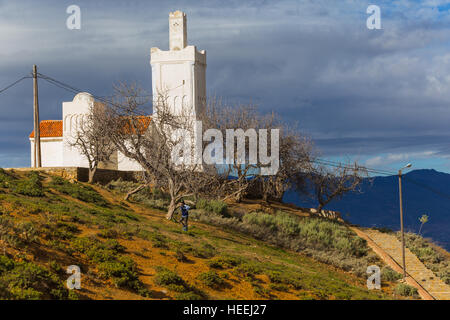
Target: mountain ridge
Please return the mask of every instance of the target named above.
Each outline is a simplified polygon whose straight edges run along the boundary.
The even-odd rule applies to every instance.
[[[419,218],[424,214],[429,215],[429,221],[422,227],[422,235],[431,239],[439,245],[443,246],[446,250],[450,250],[450,237],[448,231],[450,227],[450,174],[430,169],[418,169],[403,174],[402,180],[403,203],[405,230],[417,233],[420,226]],[[383,227],[398,230],[400,225],[399,206],[398,175],[393,176],[373,177],[364,180],[361,186],[362,193],[353,192],[345,195],[339,200],[334,200],[325,208],[341,212],[344,219],[352,223],[367,227]],[[295,191],[291,190],[285,194],[283,201],[305,207],[315,207],[318,203],[306,196],[299,196]]]

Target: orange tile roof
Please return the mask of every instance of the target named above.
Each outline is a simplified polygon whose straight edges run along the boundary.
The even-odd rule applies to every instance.
[[[62,120],[44,120],[40,122],[40,136],[41,138],[50,137],[62,137],[63,135],[63,124]],[[34,139],[34,130],[33,130],[29,137]]]
[[[147,130],[150,124],[151,120],[151,116],[135,116],[132,123],[132,120],[126,117],[123,118],[123,126],[125,133],[129,134],[130,133],[134,133],[137,131],[134,129],[136,129],[142,134]],[[135,123],[134,120],[138,120]],[[132,128],[135,126],[136,128]]]

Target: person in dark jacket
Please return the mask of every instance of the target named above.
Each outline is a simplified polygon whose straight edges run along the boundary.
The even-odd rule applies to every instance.
[[[181,217],[180,222],[182,223],[183,227],[183,231],[188,231],[188,217],[190,208],[189,206],[185,204],[184,200],[182,200],[181,203],[180,209],[181,213]]]

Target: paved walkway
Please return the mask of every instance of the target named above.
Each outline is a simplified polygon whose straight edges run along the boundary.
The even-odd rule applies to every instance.
[[[407,282],[419,289],[419,293],[423,298],[428,300],[433,298],[439,300],[450,300],[450,286],[446,284],[430,270],[407,248],[405,249],[406,270],[408,275]],[[397,239],[395,235],[380,232],[376,230],[368,229],[361,230],[360,228],[351,227],[359,236],[368,240],[368,243],[385,262],[398,272],[402,270],[402,257],[401,242]]]

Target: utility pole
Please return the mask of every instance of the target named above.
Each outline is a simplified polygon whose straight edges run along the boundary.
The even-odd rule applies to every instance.
[[[39,109],[38,94],[37,71],[37,66],[33,64],[33,85],[34,107],[34,142],[35,146],[34,151],[34,167],[41,167],[41,155],[40,132]]]
[[[399,170],[399,190],[400,210],[400,219],[401,231],[402,251],[402,256],[403,276],[403,280],[407,279],[406,278],[406,271],[405,254],[405,250],[404,231],[403,217],[402,198],[402,187],[401,182],[402,174],[402,170]]]
[[[400,212],[400,220],[401,230],[402,250],[403,279],[405,282],[406,276],[406,272],[405,251],[405,246],[404,231],[403,214],[402,193],[402,170],[406,168],[410,168],[413,164],[409,163],[407,165],[402,168],[398,171],[399,181],[399,192]]]

